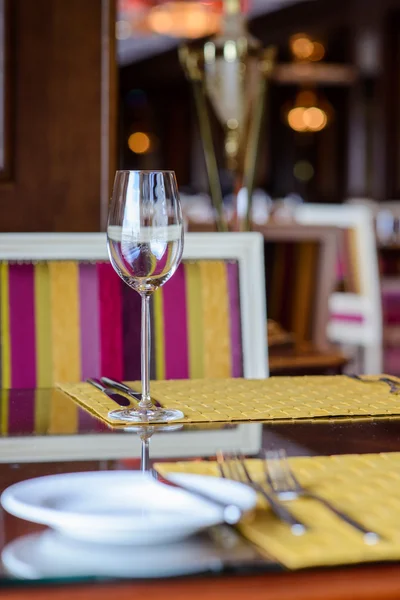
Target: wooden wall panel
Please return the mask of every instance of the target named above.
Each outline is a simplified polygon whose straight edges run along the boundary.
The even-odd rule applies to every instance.
[[[13,67],[10,80],[14,90],[14,101],[10,115],[12,122],[12,157],[13,169],[11,181],[0,183],[0,231],[98,231],[104,223],[111,174],[115,167],[114,161],[116,128],[115,121],[115,73],[114,38],[115,8],[113,0],[11,0],[6,28],[12,35],[10,50]]]
[[[6,25],[10,23],[10,0],[0,0],[0,180],[4,181],[10,179],[12,168],[12,131],[11,127],[12,123],[12,105],[13,96],[11,52],[11,42],[12,28]]]

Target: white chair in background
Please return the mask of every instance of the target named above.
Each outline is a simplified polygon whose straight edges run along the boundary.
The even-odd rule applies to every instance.
[[[395,221],[400,217],[400,203],[390,202],[381,203],[369,198],[349,198],[346,202],[353,205],[364,205],[371,209],[374,217],[377,242],[385,245],[393,241],[395,234]]]
[[[336,226],[352,234],[352,258],[357,279],[357,293],[345,292],[336,292],[331,295],[330,302],[330,318],[327,331],[329,339],[333,342],[345,345],[360,347],[363,352],[362,366],[365,373],[372,374],[382,373],[383,338],[382,309],[378,260],[374,225],[374,215],[372,209],[364,204],[325,205],[321,204],[305,204],[297,207],[295,211],[295,217],[297,222],[308,225],[325,225]]]

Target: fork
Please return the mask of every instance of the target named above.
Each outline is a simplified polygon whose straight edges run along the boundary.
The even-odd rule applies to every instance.
[[[283,522],[290,526],[292,534],[298,536],[303,535],[306,531],[306,526],[300,521],[277,499],[273,493],[267,492],[263,486],[252,478],[248,470],[243,456],[238,453],[227,453],[217,452],[217,462],[220,474],[222,478],[231,479],[247,485],[263,496],[270,506],[274,514]]]
[[[364,535],[364,542],[369,545],[373,545],[381,540],[381,536],[375,532],[367,528],[359,522],[348,515],[323,497],[309,490],[302,486],[293,472],[289,464],[285,450],[273,451],[266,452],[266,459],[264,463],[267,480],[271,488],[281,501],[290,501],[302,496],[318,501],[342,520],[360,532]]]

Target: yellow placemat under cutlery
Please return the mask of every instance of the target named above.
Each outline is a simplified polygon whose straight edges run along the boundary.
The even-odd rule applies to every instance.
[[[243,535],[265,552],[290,569],[377,561],[400,560],[400,453],[295,458],[290,459],[291,466],[303,485],[322,495],[350,515],[361,521],[364,525],[382,535],[386,539],[372,546],[365,544],[362,535],[333,515],[330,511],[314,500],[302,498],[290,502],[286,505],[310,528],[303,536],[297,537],[291,534],[288,526],[282,523],[273,515],[265,501],[260,497],[254,519],[239,526]],[[179,472],[209,475],[219,475],[215,462],[188,462],[161,463],[154,466],[164,476],[174,472]],[[245,462],[254,478],[263,482],[263,468],[260,460],[253,459]]]
[[[336,417],[400,416],[400,394],[391,393],[388,385],[383,382],[376,382],[377,377],[370,377],[368,383],[355,380],[345,376],[304,376],[302,377],[273,377],[262,380],[236,379],[212,379],[155,381],[151,383],[152,397],[168,408],[177,408],[183,411],[185,417],[182,422],[189,423],[236,422],[305,419]],[[108,418],[108,411],[118,408],[116,404],[88,383],[59,384],[60,388],[83,407],[112,426],[117,424]],[[135,390],[140,391],[140,383],[134,382],[130,384]]]

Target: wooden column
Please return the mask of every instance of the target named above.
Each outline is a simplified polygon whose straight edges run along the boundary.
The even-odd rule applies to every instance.
[[[95,231],[104,227],[111,178],[115,169],[115,143],[116,133],[115,110],[115,50],[114,46],[115,0],[0,0],[5,33],[0,41],[5,52],[5,84],[0,90],[5,111],[4,127],[0,127],[0,147],[5,147],[5,168],[0,170],[0,231]]]

